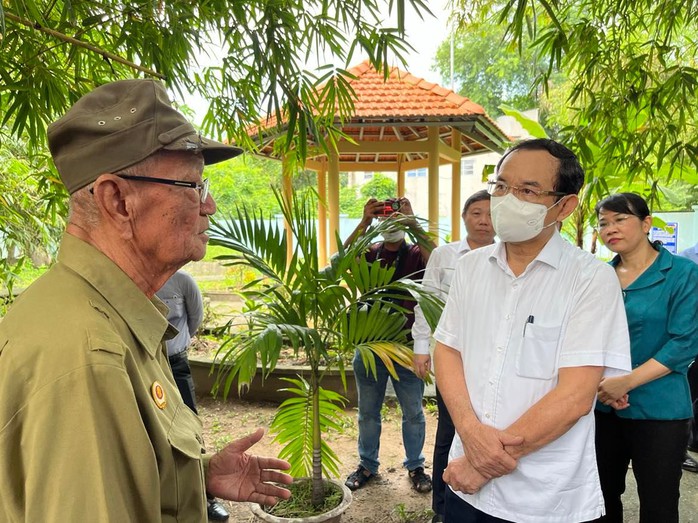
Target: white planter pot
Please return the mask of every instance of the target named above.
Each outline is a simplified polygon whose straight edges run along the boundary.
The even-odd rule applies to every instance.
[[[266,512],[257,504],[250,505],[256,521],[268,523],[339,523],[341,516],[347,509],[352,501],[352,496],[351,492],[344,484],[332,479],[327,479],[324,481],[329,481],[342,489],[343,495],[342,503],[330,511],[323,514],[302,518],[288,518],[275,516]]]

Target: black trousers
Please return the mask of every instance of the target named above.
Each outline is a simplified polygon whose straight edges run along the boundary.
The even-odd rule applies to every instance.
[[[605,502],[606,515],[596,521],[607,523],[623,523],[623,508],[621,497],[625,490],[625,481],[628,465],[632,460],[632,470],[636,480],[640,505],[640,523],[679,523],[678,509],[680,492],[681,467],[685,452],[690,420],[637,420],[620,418],[614,412],[603,413],[596,411],[596,449],[599,474]]]
[[[446,490],[450,490],[443,479],[443,473],[448,464],[448,455],[455,433],[455,427],[437,385],[436,390],[436,397],[438,412],[438,421],[433,454],[433,476],[432,509],[435,514],[443,516],[444,512]]]
[[[198,414],[195,401],[195,389],[186,351],[179,354],[168,357],[174,379],[184,402],[191,410]]]
[[[511,523],[510,521],[495,517],[485,513],[477,509],[459,497],[448,487],[446,487],[444,511],[444,523]]]

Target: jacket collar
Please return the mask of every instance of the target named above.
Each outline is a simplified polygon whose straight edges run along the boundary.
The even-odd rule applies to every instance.
[[[545,263],[555,269],[559,269],[563,252],[563,246],[565,241],[556,229],[551,237],[535,258],[529,264],[524,273],[527,272],[532,265],[537,262]],[[490,259],[495,261],[506,272],[508,268],[505,242],[497,242],[490,255]]]
[[[624,290],[634,290],[649,287],[666,279],[666,273],[672,268],[674,261],[673,255],[669,251],[660,246],[658,256],[650,266],[634,281]],[[610,262],[613,267],[616,267],[620,261],[620,256],[616,255]]]
[[[66,232],[61,242],[58,258],[60,262],[86,280],[118,313],[147,352],[154,358],[161,345],[169,325],[166,319],[167,307],[156,297],[149,299],[125,273],[109,258],[93,246]],[[174,333],[168,332],[168,336]]]

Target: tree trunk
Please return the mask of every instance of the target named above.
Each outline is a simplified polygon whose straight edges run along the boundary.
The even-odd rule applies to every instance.
[[[316,372],[313,372],[311,376],[311,382],[313,430],[313,446],[312,469],[312,496],[311,501],[314,506],[318,506],[322,504],[324,496],[324,487],[322,474],[321,451],[320,403],[320,395]]]

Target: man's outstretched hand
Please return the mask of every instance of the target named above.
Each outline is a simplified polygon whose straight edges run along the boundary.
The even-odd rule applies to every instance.
[[[213,496],[234,501],[244,502],[248,501],[270,506],[275,504],[279,498],[288,499],[291,495],[290,491],[275,484],[290,484],[294,480],[291,476],[279,471],[289,469],[290,465],[286,461],[275,458],[255,456],[246,452],[264,436],[264,429],[259,428],[256,432],[233,442],[213,456],[210,461],[206,481],[207,491]]]

